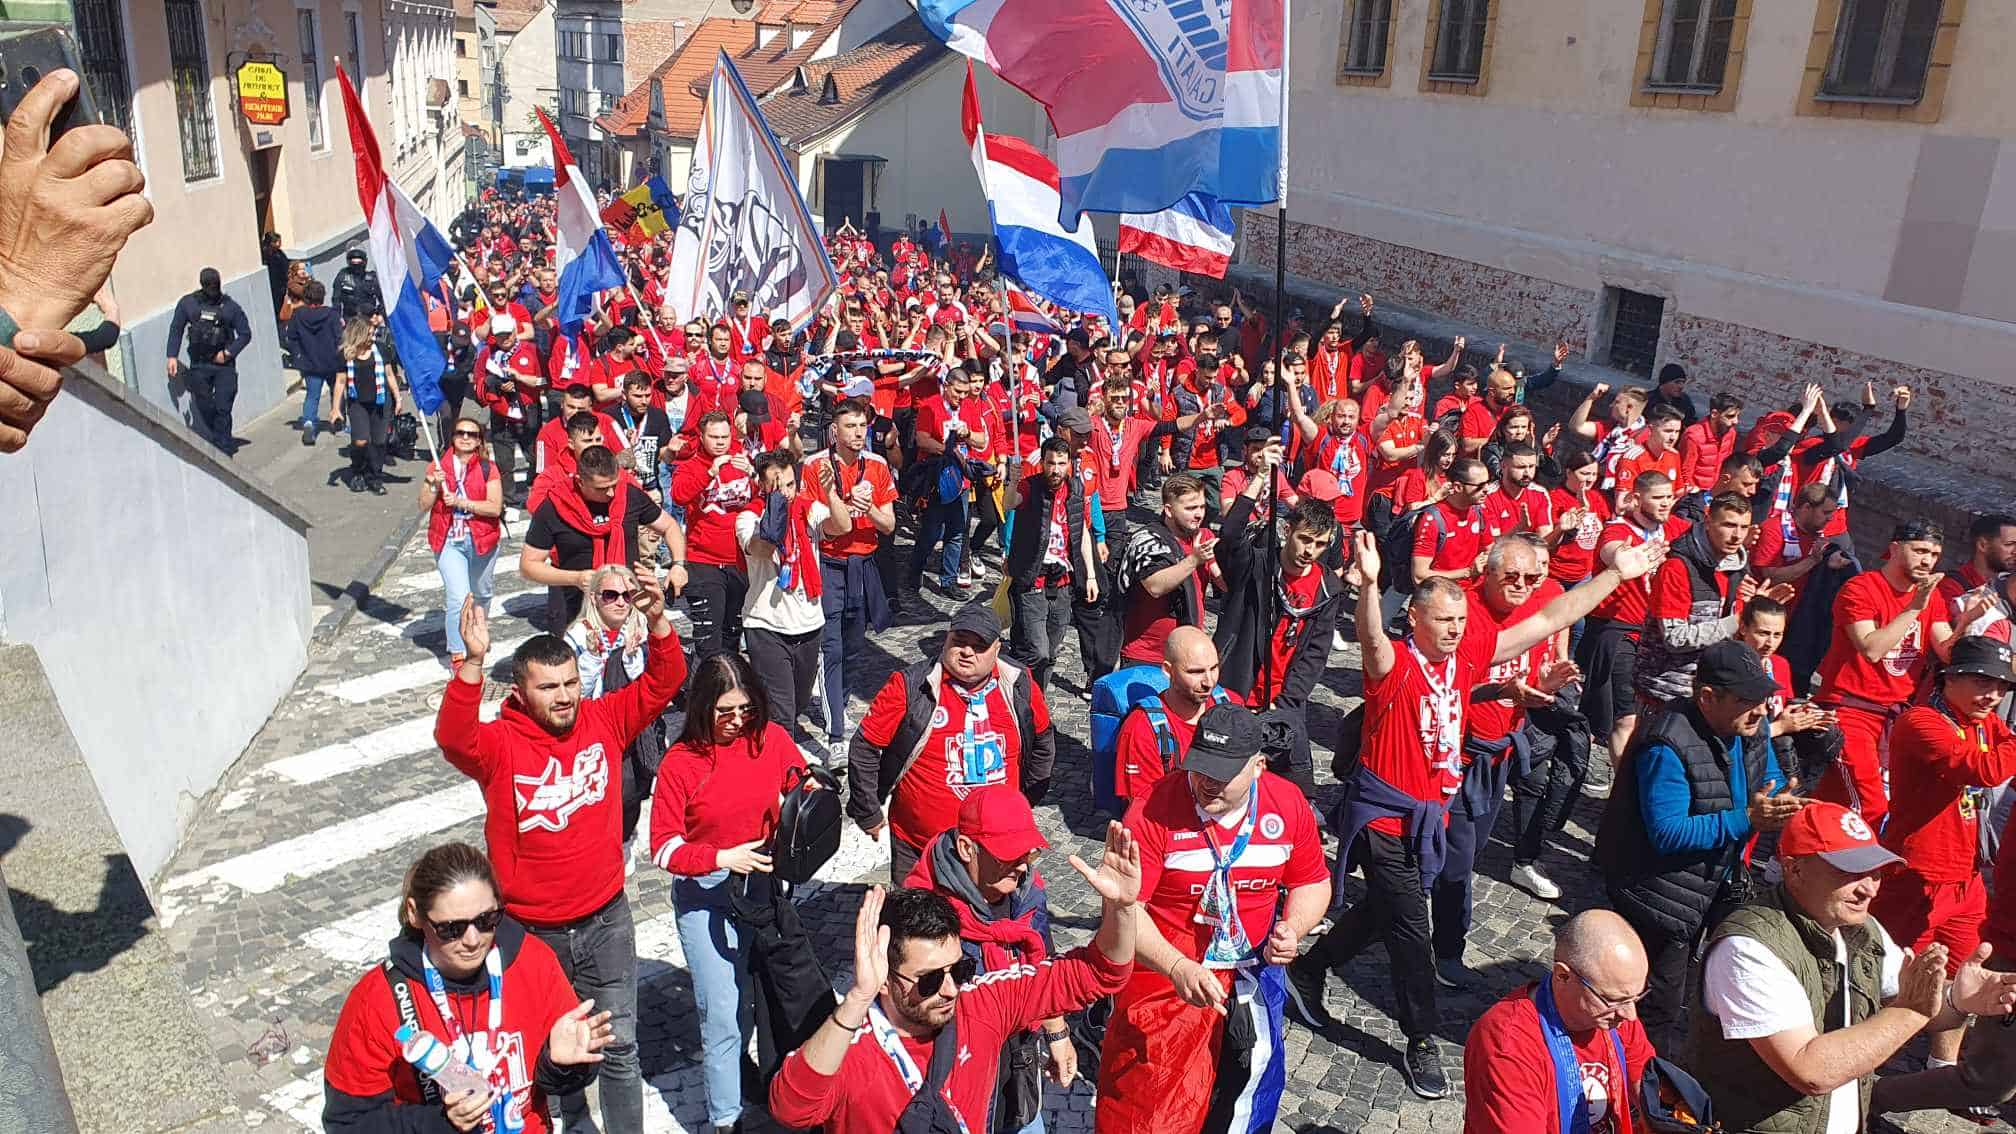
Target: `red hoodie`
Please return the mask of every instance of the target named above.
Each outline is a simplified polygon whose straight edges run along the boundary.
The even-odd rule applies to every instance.
[[[573,727],[561,737],[550,734],[526,713],[515,693],[507,697],[497,721],[480,723],[481,683],[451,679],[437,717],[435,738],[451,765],[477,781],[486,800],[485,841],[508,914],[533,925],[554,925],[576,920],[601,908],[623,890],[621,761],[625,750],[648,722],[661,715],[685,682],[687,666],[676,631],[651,640],[642,679],[616,692],[579,703]]]
[[[791,768],[806,769],[804,755],[783,726],[771,721],[753,744],[747,736],[725,746],[700,746],[684,741],[674,744],[659,767],[653,796],[650,828],[652,861],[673,874],[697,876],[715,871],[718,851],[770,837],[778,820],[786,776]]]

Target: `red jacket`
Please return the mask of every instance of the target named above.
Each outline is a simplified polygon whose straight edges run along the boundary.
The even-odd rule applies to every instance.
[[[661,715],[685,682],[687,666],[676,631],[650,641],[643,679],[605,696],[579,702],[574,726],[561,737],[550,734],[527,714],[515,695],[508,696],[497,721],[480,722],[481,684],[451,679],[436,719],[435,738],[450,764],[478,782],[486,804],[485,841],[508,914],[535,925],[555,925],[581,918],[611,901],[622,889],[622,755],[646,724]]]
[[[1963,882],[1977,875],[1979,810],[1986,805],[1982,791],[2016,775],[2016,738],[1997,714],[1963,727],[1935,708],[1919,706],[1906,710],[1889,728],[1891,808],[1881,836],[1884,845],[1904,858],[1910,871],[1927,883]]]
[[[595,1064],[558,1068],[546,1058],[546,1044],[554,1023],[579,1002],[551,949],[508,918],[499,924],[495,944],[503,964],[503,1013],[498,1031],[488,1031],[488,977],[480,971],[470,982],[444,982],[445,999],[460,1028],[478,1049],[496,1057],[489,1070],[492,1089],[511,1092],[511,1104],[523,1121],[525,1134],[542,1134],[549,1129],[546,1096],[582,1089],[593,1077]],[[414,1122],[441,1122],[440,1105],[425,1103],[417,1075],[405,1060],[394,1036],[403,1021],[383,966],[374,966],[353,986],[338,1015],[324,1064],[325,1096],[322,1127],[331,1132],[420,1128]],[[451,1037],[422,977],[419,943],[402,935],[391,942],[388,955],[410,994],[416,1025],[448,1043]]]
[[[1683,496],[1689,488],[1710,492],[1719,478],[1721,466],[1735,451],[1737,432],[1732,428],[1716,435],[1711,421],[1705,419],[1684,430],[1680,442],[1680,469],[1676,490]]]
[[[450,494],[459,495],[473,501],[487,499],[488,484],[499,479],[497,467],[485,458],[479,457],[468,465],[462,475],[459,491],[455,491],[455,469],[454,459],[451,453],[438,461],[444,477],[443,491],[435,495],[428,523],[429,548],[437,554],[445,547],[453,516],[445,501]],[[465,518],[475,552],[479,555],[487,555],[497,547],[501,533],[499,518],[470,514]]]

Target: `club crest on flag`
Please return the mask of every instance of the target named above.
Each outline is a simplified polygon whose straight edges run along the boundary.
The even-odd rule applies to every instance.
[[[1154,60],[1173,102],[1186,117],[1199,122],[1220,114],[1224,97],[1223,81],[1227,61],[1230,0],[1119,0],[1112,5]]]

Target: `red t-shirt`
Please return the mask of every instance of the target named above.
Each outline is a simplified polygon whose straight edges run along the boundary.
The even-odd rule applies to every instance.
[[[1539,1014],[1530,983],[1515,990],[1486,1011],[1471,1027],[1464,1048],[1465,1120],[1462,1127],[1466,1134],[1561,1134],[1554,1062],[1540,1028]],[[1633,1105],[1644,1066],[1656,1053],[1640,1022],[1632,1017],[1618,1027],[1615,1041],[1606,1029],[1571,1038],[1581,1069],[1582,1088],[1590,1116],[1589,1134],[1631,1134]],[[1627,1069],[1617,1066],[1617,1040],[1622,1043]]]
[[[956,823],[961,802],[974,788],[1000,784],[1020,790],[1021,732],[1015,718],[1007,687],[997,681],[982,699],[984,718],[976,718],[970,741],[967,736],[968,701],[949,678],[941,677],[936,707],[917,760],[897,782],[887,810],[892,836],[919,849]],[[908,684],[903,671],[892,673],[869,707],[861,726],[861,737],[878,748],[889,744],[906,713]],[[1051,726],[1041,689],[1031,688],[1032,723],[1038,733]],[[988,747],[998,744],[1000,759],[987,759]],[[892,753],[889,758],[901,760],[908,754]]]
[[[1460,425],[1461,439],[1482,441],[1488,439],[1495,430],[1504,412],[1511,407],[1494,408],[1488,398],[1479,397],[1465,406]]]
[[[1256,672],[1253,696],[1256,703],[1272,704],[1280,695],[1286,679],[1288,667],[1296,652],[1307,642],[1309,619],[1293,619],[1284,611],[1277,610],[1277,619],[1268,643],[1273,656],[1271,689],[1263,690],[1267,671],[1264,665]],[[1287,566],[1284,562],[1282,569],[1284,586],[1291,601],[1297,609],[1308,610],[1315,604],[1324,571],[1320,564],[1313,564],[1300,578],[1286,579]]]
[[[1417,416],[1409,415],[1390,422],[1378,438],[1377,442],[1389,442],[1397,449],[1404,449],[1421,443],[1425,432],[1425,421]],[[1373,448],[1373,469],[1370,475],[1368,491],[1375,492],[1400,479],[1414,464],[1414,458],[1397,461],[1389,461],[1379,454],[1376,443]],[[1367,410],[1364,419],[1371,422],[1373,411]]]
[[[1963,725],[1928,705],[1907,709],[1892,725],[1889,735],[1891,807],[1881,835],[1884,845],[1905,858],[1910,869],[1929,882],[1965,882],[1977,874],[1979,812],[1988,804],[1981,790],[2016,776],[2016,737],[1998,715],[1991,713],[1981,722]]]
[[[1472,566],[1479,555],[1488,547],[1483,509],[1472,506],[1467,516],[1460,513],[1445,499],[1436,505],[1441,523],[1437,524],[1435,518],[1424,514],[1416,525],[1413,557],[1428,557],[1432,570],[1454,570]],[[1467,587],[1475,580],[1461,580]]]
[[[843,499],[848,499],[856,486],[864,481],[871,486],[873,505],[879,507],[893,504],[899,494],[892,474],[884,457],[864,450],[853,465],[836,465],[837,488]],[[854,512],[850,502],[851,522],[848,534],[836,537],[822,536],[820,540],[821,554],[835,558],[871,554],[879,547],[881,535],[865,512]],[[805,484],[817,485],[821,468],[834,463],[833,450],[826,450],[809,458],[803,476]]]
[[[1634,639],[1643,625],[1650,593],[1650,583],[1646,577],[1623,582],[1591,611],[1592,616],[1623,624]],[[1686,520],[1670,516],[1661,533],[1640,530],[1635,513],[1628,517],[1620,516],[1607,524],[1599,541],[1597,562],[1600,563],[1600,549],[1614,542],[1620,542],[1629,548],[1647,543],[1653,535],[1663,534],[1669,541],[1679,538],[1690,526]]]
[[[1467,735],[1479,740],[1496,741],[1508,736],[1524,722],[1525,710],[1509,699],[1502,698],[1486,701],[1472,700],[1469,706]],[[1494,616],[1487,605],[1474,593],[1470,596],[1470,626],[1490,627],[1495,634],[1536,614],[1564,590],[1550,578],[1535,588],[1527,600],[1501,620]],[[1553,654],[1553,639],[1550,635],[1516,657],[1490,665],[1483,679],[1486,684],[1499,684],[1518,679],[1530,683]]]
[[[1435,666],[1432,680],[1422,658],[1408,641],[1395,642],[1396,664],[1383,678],[1365,674],[1362,757],[1365,768],[1399,790],[1419,800],[1440,802],[1457,792],[1462,776],[1461,748],[1470,691],[1483,681],[1497,647],[1497,628],[1472,621],[1455,653]],[[1405,833],[1402,819],[1384,816],[1369,824],[1372,831],[1397,837]]]
[[[1129,711],[1116,735],[1115,762],[1115,791],[1125,800],[1138,800],[1146,797],[1153,785],[1167,774],[1155,733],[1146,713],[1137,708]],[[1188,751],[1196,725],[1164,711],[1174,748],[1170,766],[1172,771]],[[1226,701],[1235,704],[1244,704],[1238,694],[1226,691]]]
[[[1781,713],[1794,696],[1789,661],[1782,655],[1775,652],[1763,659],[1778,690],[1767,702],[1767,711],[1774,716]]]
[[[1396,515],[1412,508],[1425,501],[1428,493],[1427,472],[1417,467],[1408,470],[1393,485],[1390,493]]]
[[[981,400],[976,398],[965,398],[955,410],[947,406],[942,395],[917,402],[915,428],[918,435],[929,435],[942,441],[946,440],[950,423],[955,417],[966,423],[969,431],[966,438],[968,456],[977,460],[986,460],[990,451],[990,437],[986,409]]]
[[[1847,695],[1883,706],[1909,702],[1925,670],[1930,643],[1929,627],[1946,619],[1928,602],[1901,641],[1878,662],[1870,662],[1855,648],[1848,629],[1856,621],[1873,621],[1880,630],[1910,607],[1915,588],[1896,589],[1880,569],[1867,571],[1848,581],[1837,595],[1833,611],[1833,632],[1830,645],[1818,668],[1819,684],[1814,699],[1827,704]]]
[[[1140,855],[1142,903],[1162,936],[1185,957],[1201,961],[1212,937],[1213,926],[1198,920],[1200,900],[1213,869],[1215,844],[1220,854],[1229,852],[1243,824],[1207,823],[1198,810],[1187,776],[1167,776],[1129,808],[1123,823],[1137,840]],[[1320,882],[1329,876],[1320,838],[1308,801],[1293,784],[1264,770],[1254,779],[1248,802],[1255,816],[1248,844],[1231,866],[1231,885],[1237,896],[1237,916],[1246,939],[1257,949],[1272,931],[1281,890]]]
[[[1617,490],[1620,497],[1632,489],[1641,473],[1654,471],[1661,472],[1674,480],[1676,494],[1684,494],[1686,487],[1679,480],[1680,456],[1678,449],[1669,449],[1655,457],[1649,450],[1643,450],[1619,460],[1617,468]]]
[[[1571,587],[1589,578],[1595,571],[1597,551],[1602,534],[1611,517],[1611,509],[1608,501],[1601,493],[1593,491],[1584,499],[1565,489],[1555,488],[1550,495],[1554,514],[1558,516],[1578,507],[1585,509],[1582,522],[1576,530],[1564,537],[1553,550],[1549,567],[1549,576],[1566,587]]]
[[[1749,556],[1752,567],[1758,570],[1779,568],[1793,565],[1812,552],[1816,545],[1825,540],[1826,536],[1809,534],[1800,530],[1787,511],[1779,510],[1773,512],[1756,527],[1756,539]],[[1792,580],[1795,605],[1811,573]]]
[[[1530,485],[1516,497],[1508,495],[1502,484],[1488,495],[1482,503],[1487,531],[1492,539],[1514,531],[1532,532],[1545,536],[1551,529],[1554,522],[1552,499],[1544,489]]]

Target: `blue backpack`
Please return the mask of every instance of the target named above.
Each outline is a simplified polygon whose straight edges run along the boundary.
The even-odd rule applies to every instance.
[[[1164,770],[1170,770],[1176,762],[1175,739],[1159,695],[1168,688],[1168,678],[1159,666],[1143,664],[1120,669],[1094,682],[1091,721],[1092,745],[1092,786],[1094,807],[1116,817],[1124,813],[1126,803],[1117,796],[1114,767],[1117,749],[1117,734],[1128,713],[1137,706],[1143,709],[1156,736]],[[1212,688],[1212,703],[1223,703],[1229,699],[1222,688]]]

